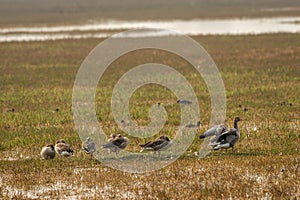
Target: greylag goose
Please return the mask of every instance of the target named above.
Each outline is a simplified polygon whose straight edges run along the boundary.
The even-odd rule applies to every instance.
[[[147,151],[147,150],[151,151],[158,152],[159,157],[160,156],[160,152],[165,150],[169,148],[172,144],[172,141],[166,136],[160,136],[159,138],[152,142],[151,141],[141,145],[139,146],[142,148],[140,152]]]
[[[224,124],[219,124],[221,125],[217,125],[211,128],[202,134],[200,135],[200,139],[202,139],[208,137],[215,136],[217,137],[226,131],[227,128],[226,127]]]
[[[53,159],[55,156],[55,152],[54,145],[52,144],[48,144],[44,147],[43,147],[40,153],[40,154],[43,160],[44,159]]]
[[[122,150],[126,148],[129,143],[129,139],[125,137],[124,137],[120,134],[116,137],[115,138],[111,136],[115,136],[114,134],[110,136],[112,137],[110,138],[109,138],[108,142],[102,145],[102,148],[106,148],[110,150],[111,152],[115,152],[116,154],[117,157],[118,155],[118,153]]]
[[[61,140],[56,141],[55,148],[56,153],[60,154],[59,155],[67,157],[73,155],[74,152],[71,146],[67,143],[66,142],[64,139],[59,139]]]
[[[183,100],[177,100],[177,103],[180,104],[189,105],[187,104],[192,104],[192,102],[191,101],[182,99]]]
[[[92,138],[88,137],[82,144],[82,150],[86,153],[91,155],[92,156],[95,151],[96,153],[96,145]]]
[[[228,130],[217,136],[214,139],[210,144],[211,147],[215,150],[223,149],[223,148],[227,149],[228,148],[232,148],[232,154],[234,151],[234,147],[235,143],[239,140],[240,136],[240,131],[238,126],[238,122],[243,120],[239,117],[235,117],[234,122],[234,128],[232,128]]]

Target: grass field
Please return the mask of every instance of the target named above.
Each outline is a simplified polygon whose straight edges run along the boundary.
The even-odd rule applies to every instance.
[[[213,199],[217,198],[230,199],[260,198],[273,199],[300,199],[300,136],[299,132],[300,94],[300,42],[298,34],[275,34],[254,36],[199,36],[193,38],[204,46],[216,63],[220,71],[226,88],[227,98],[227,123],[231,128],[233,117],[239,116],[247,120],[240,123],[242,137],[237,144],[235,155],[225,151],[213,152],[204,159],[199,159],[193,154],[199,150],[201,143],[198,135],[207,129],[210,117],[210,101],[207,89],[203,81],[185,61],[165,52],[154,50],[146,50],[131,53],[120,58],[113,63],[100,81],[96,97],[97,116],[106,134],[122,133],[114,121],[110,108],[110,96],[115,83],[125,71],[139,64],[151,62],[157,62],[172,66],[187,77],[196,92],[199,102],[202,126],[193,143],[184,156],[169,166],[159,171],[145,174],[133,174],[121,172],[107,167],[80,152],[81,141],[75,130],[71,111],[72,89],[77,70],[85,57],[101,41],[96,39],[80,40],[64,40],[43,42],[5,43],[0,44],[0,86],[1,90],[0,151],[0,199],[53,198],[75,198],[84,199],[95,198],[112,199],[117,198],[140,199]],[[170,115],[161,133],[174,137],[174,131],[180,120],[180,109],[173,94],[164,88],[152,85],[143,87],[135,92],[131,100],[130,111],[133,118],[140,126],[149,123],[148,108],[161,101]],[[56,158],[50,161],[40,160],[39,152],[46,142],[52,142],[63,137],[74,147],[76,154],[70,158]],[[137,144],[146,141],[128,136],[132,140],[127,149],[131,151],[138,151]]]

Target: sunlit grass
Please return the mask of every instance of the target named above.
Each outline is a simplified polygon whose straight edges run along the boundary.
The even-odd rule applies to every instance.
[[[158,172],[142,175],[128,174],[108,168],[80,152],[80,139],[74,128],[71,106],[72,100],[72,88],[78,68],[91,49],[101,41],[97,40],[70,40],[50,42],[14,43],[4,43],[0,45],[0,86],[1,90],[0,101],[1,105],[0,122],[0,190],[1,198],[29,198],[28,194],[39,196],[64,197],[78,195],[84,199],[90,197],[85,193],[90,193],[100,198],[179,199],[226,198],[243,199],[248,197],[297,199],[300,195],[299,187],[299,161],[300,137],[299,133],[300,93],[299,79],[300,75],[300,42],[296,34],[278,34],[276,35],[246,36],[211,36],[195,37],[209,52],[219,68],[226,88],[227,100],[227,123],[231,128],[233,118],[238,115],[246,120],[240,123],[242,137],[236,146],[236,153],[232,155],[229,151],[212,152],[207,158],[198,160],[194,153],[199,150],[201,142],[197,135],[193,143],[184,155],[176,162]],[[100,80],[96,98],[96,107],[97,117],[106,134],[123,133],[118,127],[111,112],[110,98],[114,86],[123,73],[135,66],[149,62],[162,63],[173,67],[187,77],[198,97],[202,125],[199,132],[203,132],[208,128],[210,116],[210,103],[209,94],[202,78],[183,60],[169,53],[150,50],[146,50],[126,55],[115,61]],[[164,129],[159,133],[175,137],[176,128],[180,123],[180,109],[175,96],[170,90],[157,85],[143,86],[134,93],[130,101],[130,113],[134,121],[140,125],[147,125],[149,121],[149,109],[159,102],[165,107],[168,117]],[[45,143],[52,143],[61,138],[66,139],[75,149],[75,156],[68,159],[56,157],[54,160],[46,161],[40,159],[39,152]],[[132,141],[126,150],[139,152],[138,144],[149,140],[135,138],[126,134]]]

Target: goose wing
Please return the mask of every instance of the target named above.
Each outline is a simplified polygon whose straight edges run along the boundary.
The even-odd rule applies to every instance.
[[[112,148],[116,148],[116,145],[113,144],[113,141],[110,141],[102,145],[102,148],[110,148],[108,149]]]
[[[110,141],[102,145],[102,148],[108,148],[110,149],[119,148],[123,149],[128,145],[129,141],[127,138],[123,137],[118,137],[120,138],[117,138],[112,141]]]
[[[221,125],[217,125],[211,128],[205,132],[201,135],[200,136],[201,139],[204,138],[212,136],[218,136],[222,134],[222,133],[226,131],[227,128],[226,127],[224,124],[219,124]]]
[[[160,149],[164,147],[168,144],[168,141],[167,141],[163,139],[158,139],[152,142],[149,142],[143,145],[140,146],[144,149],[151,149],[155,151]]]
[[[126,137],[123,137],[121,141],[119,141],[119,146],[118,147],[122,149],[123,149],[128,145],[129,141]]]
[[[58,143],[57,145],[56,143],[56,147],[55,145],[57,151],[58,151],[59,154],[69,156],[69,155],[73,155],[74,152],[72,148],[69,144],[63,143]]]
[[[82,146],[82,149],[87,153],[92,153],[96,151],[96,144],[92,141],[88,142],[84,142]]]
[[[125,141],[126,140],[122,137],[120,137],[112,141],[112,144],[118,147],[120,147]]]
[[[223,133],[218,137],[217,138],[216,142],[221,142],[225,141],[230,143],[237,139],[238,136],[237,129],[233,128]]]

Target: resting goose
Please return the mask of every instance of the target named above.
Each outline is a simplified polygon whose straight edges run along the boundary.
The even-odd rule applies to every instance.
[[[92,138],[88,137],[82,144],[82,150],[86,153],[91,155],[92,156],[95,151],[96,153],[96,145]]]
[[[243,120],[237,116],[234,120],[234,128],[232,128],[224,132],[215,138],[214,137],[214,141],[211,142],[210,145],[214,150],[217,150],[225,148],[232,148],[232,154],[234,151],[234,147],[235,143],[239,140],[240,136],[240,131],[238,126],[238,122]]]
[[[169,148],[172,144],[172,141],[166,136],[160,136],[159,138],[152,142],[151,141],[147,143],[140,145],[141,149],[142,148],[140,152],[147,151],[147,150],[151,151],[158,152],[159,157],[160,156],[160,152],[165,150]]]
[[[56,153],[60,154],[59,155],[67,157],[73,155],[74,152],[71,146],[67,143],[66,142],[64,139],[59,139],[61,140],[56,141],[55,148]]]
[[[53,159],[55,156],[55,152],[54,145],[52,144],[48,144],[44,147],[43,147],[40,153],[40,154],[42,158],[43,159],[47,159],[45,160],[49,159]]]
[[[118,153],[122,150],[126,148],[129,143],[129,139],[125,137],[123,137],[120,133],[117,137],[113,138],[114,137],[109,138],[108,142],[102,145],[102,148],[106,148],[110,150],[111,152],[115,152],[117,157],[118,155]],[[112,137],[114,135],[113,133]]]

